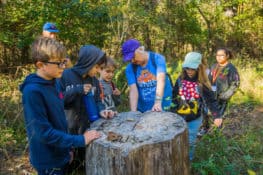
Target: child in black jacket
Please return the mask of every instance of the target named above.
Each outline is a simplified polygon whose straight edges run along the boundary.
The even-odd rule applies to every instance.
[[[195,52],[189,52],[185,57],[185,59],[182,65],[183,69],[181,74],[177,80],[175,85],[173,88],[173,106],[172,111],[175,112],[181,116],[187,121],[189,132],[190,154],[190,159],[194,158],[193,157],[193,150],[197,134],[200,126],[201,126],[202,120],[203,115],[206,115],[208,108],[212,114],[214,118],[214,124],[218,127],[221,125],[222,121],[217,102],[213,94],[210,83],[207,76],[206,71],[206,66],[202,62],[202,54]]]

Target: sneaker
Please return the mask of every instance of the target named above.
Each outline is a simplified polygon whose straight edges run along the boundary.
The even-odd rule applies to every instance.
[[[202,137],[204,135],[208,132],[208,130],[204,128],[201,128],[199,132],[197,134],[198,137]]]

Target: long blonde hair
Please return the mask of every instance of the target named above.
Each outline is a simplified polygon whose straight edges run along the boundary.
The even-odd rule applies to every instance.
[[[202,62],[199,66],[197,72],[198,70],[197,74],[198,72],[198,82],[199,86],[203,87],[204,86],[211,90],[211,84],[208,78],[207,71],[206,73],[207,67],[207,65]]]

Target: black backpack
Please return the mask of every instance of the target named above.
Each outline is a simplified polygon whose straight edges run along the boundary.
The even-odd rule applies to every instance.
[[[153,52],[149,52],[149,60],[150,58],[152,62],[154,67],[155,67],[156,70],[157,67],[155,59],[155,56],[154,58],[155,54]],[[136,78],[136,74],[138,66],[139,65],[133,64],[132,64],[132,68],[135,76]],[[173,86],[172,80],[170,74],[166,72],[166,76],[167,76],[169,81],[171,85],[172,88]],[[137,84],[137,79],[136,81],[136,86]]]

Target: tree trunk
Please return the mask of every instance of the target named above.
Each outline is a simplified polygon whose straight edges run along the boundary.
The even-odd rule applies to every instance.
[[[110,120],[101,119],[91,124],[91,129],[99,130],[103,136],[86,147],[86,174],[89,175],[166,175],[189,175],[188,134],[186,122],[176,114],[168,112],[148,112],[144,113],[134,112],[127,112],[125,113],[121,113],[116,117]]]

